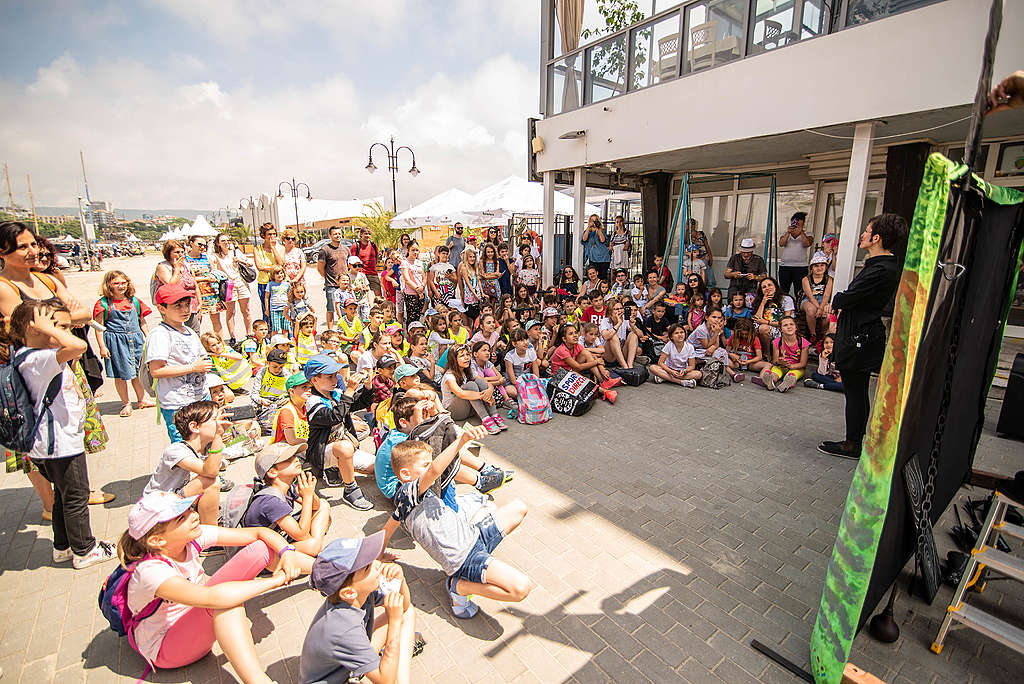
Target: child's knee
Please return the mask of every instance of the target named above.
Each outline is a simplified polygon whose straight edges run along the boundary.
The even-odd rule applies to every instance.
[[[517,572],[516,577],[512,580],[511,585],[507,589],[510,595],[510,600],[517,602],[524,600],[532,591],[534,584],[531,579],[521,572]]]
[[[511,514],[515,517],[516,520],[520,521],[524,519],[528,512],[528,508],[526,503],[520,499],[516,499],[507,505]]]
[[[342,459],[351,460],[354,454],[354,448],[348,440],[341,440],[331,444],[331,450],[333,455],[338,459]]]

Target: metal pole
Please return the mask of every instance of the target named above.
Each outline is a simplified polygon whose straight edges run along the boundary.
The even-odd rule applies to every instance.
[[[37,215],[34,204],[34,198],[32,189],[31,184],[31,179],[30,174],[27,174],[27,179],[28,189],[30,197],[30,204],[32,212],[35,233],[36,231],[37,235],[39,231]]]
[[[296,231],[296,235],[298,235],[299,227],[299,219],[297,207],[297,197],[298,187],[293,177],[292,184],[292,192],[296,223],[295,229]]]
[[[396,182],[397,162],[397,155],[394,148],[394,139],[392,135],[390,139],[389,168],[391,172],[393,189],[393,213],[397,214],[397,186]]]

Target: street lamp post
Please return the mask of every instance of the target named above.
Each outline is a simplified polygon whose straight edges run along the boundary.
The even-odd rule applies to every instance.
[[[239,208],[242,211],[250,210],[252,222],[252,238],[254,251],[257,245],[256,235],[257,233],[257,200],[250,196],[249,197],[240,199]],[[258,201],[258,207],[262,212],[265,208],[262,197]]]
[[[301,187],[305,187],[307,193],[306,200],[312,200],[311,193],[309,186],[306,183],[298,182],[293,178],[290,183],[286,181],[279,182],[279,191],[277,195],[279,199],[284,197],[282,187],[287,187],[290,191],[293,198],[296,224],[296,233],[298,234],[300,227],[297,205],[298,192]]]
[[[416,165],[415,156],[414,151],[409,147],[404,145],[396,148],[393,136],[390,139],[390,145],[379,142],[375,142],[370,146],[368,155],[369,159],[366,169],[371,173],[375,172],[377,168],[374,164],[372,154],[375,147],[379,145],[383,147],[388,157],[388,166],[391,173],[393,194],[393,212],[397,214],[397,195],[396,174],[398,170],[398,152],[404,149],[410,152],[412,159],[412,165],[409,172],[413,177],[417,176],[420,172]]]

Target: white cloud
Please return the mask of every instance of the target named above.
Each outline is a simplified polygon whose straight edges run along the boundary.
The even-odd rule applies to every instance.
[[[0,143],[14,175],[31,171],[38,205],[70,206],[81,189],[77,152],[84,148],[89,166],[91,195],[124,208],[206,208],[235,206],[242,195],[272,191],[280,180],[293,177],[308,183],[315,196],[331,200],[390,194],[388,173],[368,174],[364,169],[368,145],[393,133],[398,143],[413,146],[422,175],[412,178],[403,155],[399,185],[400,210],[454,185],[473,192],[510,174],[525,174],[525,118],[536,110],[537,75],[532,69],[508,56],[491,57],[460,79],[438,73],[410,92],[364,102],[352,81],[344,75],[306,84],[263,80],[230,87],[206,74],[186,83],[171,65],[166,71],[129,60],[82,66],[66,54],[38,71],[37,81],[26,87],[0,79],[0,99],[19,102],[0,122]]]

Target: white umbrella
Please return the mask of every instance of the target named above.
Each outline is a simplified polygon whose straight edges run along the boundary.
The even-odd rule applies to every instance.
[[[511,176],[482,190],[472,197],[471,203],[464,210],[466,214],[475,216],[482,220],[490,220],[494,222],[504,222],[516,215],[543,215],[543,185],[539,183],[531,183],[520,177]],[[562,192],[554,192],[555,214],[571,215],[575,214],[575,200]],[[586,204],[586,214],[600,213],[600,209],[594,205]]]
[[[434,225],[451,225],[457,222],[468,223],[474,218],[463,213],[463,209],[471,203],[472,199],[471,195],[457,188],[451,188],[395,216],[390,223],[391,228],[413,228]]]

